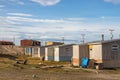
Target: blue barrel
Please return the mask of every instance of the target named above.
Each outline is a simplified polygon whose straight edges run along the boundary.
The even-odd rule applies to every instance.
[[[82,58],[81,63],[82,68],[87,68],[89,61],[89,59],[87,58]]]

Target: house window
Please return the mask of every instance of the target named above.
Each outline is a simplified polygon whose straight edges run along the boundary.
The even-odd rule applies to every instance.
[[[66,48],[66,51],[69,51],[69,48]]]
[[[113,44],[112,47],[112,51],[118,51],[119,49],[119,45],[117,44]]]

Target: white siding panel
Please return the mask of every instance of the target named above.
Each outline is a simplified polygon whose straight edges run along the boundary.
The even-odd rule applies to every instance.
[[[48,48],[45,48],[45,60],[48,60]]]
[[[94,60],[102,59],[102,45],[93,45],[92,48],[92,50],[90,50],[90,59],[96,59]]]
[[[55,61],[59,61],[59,48],[55,48],[54,52],[55,54],[54,53],[55,58],[54,56]]]
[[[79,53],[79,45],[74,45],[73,48],[73,53],[72,62],[73,66],[79,66],[80,64],[79,60],[80,62]]]

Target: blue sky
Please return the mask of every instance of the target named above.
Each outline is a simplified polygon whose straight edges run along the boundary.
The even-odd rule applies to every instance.
[[[101,34],[104,34],[106,40],[110,39],[110,33],[109,29],[114,29],[113,33],[114,35],[114,39],[115,39],[119,38],[120,30],[120,0],[0,0],[0,39],[3,40],[13,40],[14,37],[15,39],[15,43],[18,44],[21,39],[26,39],[28,38],[38,40],[42,40],[42,42],[49,41],[47,40],[59,41],[64,37],[66,41],[66,43],[82,43],[80,42],[82,39],[81,34],[85,34],[85,41],[88,42],[88,41],[101,40]]]

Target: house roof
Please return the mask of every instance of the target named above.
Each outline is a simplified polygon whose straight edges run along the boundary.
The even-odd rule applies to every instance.
[[[2,41],[4,40],[0,41],[1,42],[11,42],[12,44],[12,41]]]
[[[23,39],[20,41],[25,41],[23,40],[30,41],[35,41],[39,42],[41,41],[30,39]]]
[[[87,43],[83,43],[85,44],[74,44],[77,45],[84,46],[89,44]]]
[[[76,44],[65,44],[59,45],[61,44],[57,45],[53,45],[41,46],[28,46],[25,48],[32,48],[41,47],[39,48],[44,47],[56,47],[65,46],[74,45]]]
[[[111,40],[107,40],[101,41],[103,40],[99,41],[88,42],[88,44],[99,44],[108,43],[116,41],[120,41],[120,39],[115,39]]]
[[[57,45],[45,46],[48,47],[56,47],[67,46],[71,46],[76,44],[63,44],[61,45]]]

